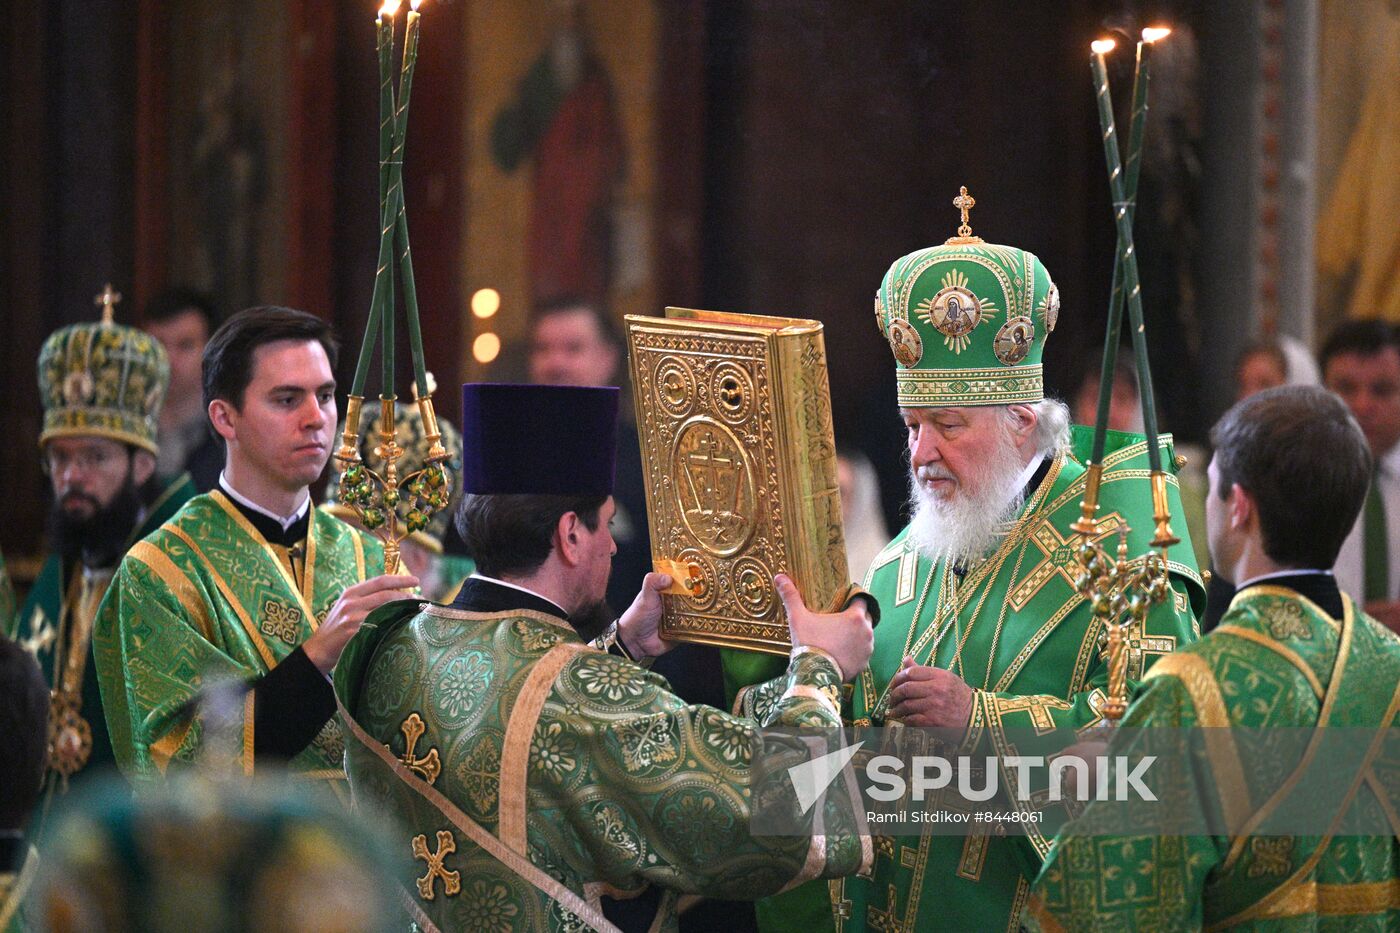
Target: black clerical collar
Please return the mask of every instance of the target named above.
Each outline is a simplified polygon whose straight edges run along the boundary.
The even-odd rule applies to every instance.
[[[1332,572],[1317,570],[1282,571],[1251,579],[1238,589],[1243,591],[1255,586],[1278,586],[1290,589],[1312,602],[1334,619],[1340,620],[1345,615],[1340,589]]]
[[[533,592],[495,580],[476,575],[467,578],[450,607],[455,609],[472,612],[491,613],[525,610],[543,613],[568,622],[567,612],[555,603]]]
[[[309,498],[303,505],[299,516],[285,527],[268,513],[255,507],[230,487],[221,474],[218,487],[238,510],[269,543],[290,548],[303,542],[308,534],[311,510]]]
[[[1040,454],[1040,461],[1023,489],[1022,496],[1025,503],[1030,501],[1050,471],[1054,458],[1047,454]]]

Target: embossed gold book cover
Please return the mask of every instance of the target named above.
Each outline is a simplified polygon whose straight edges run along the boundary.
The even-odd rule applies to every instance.
[[[777,571],[791,574],[809,607],[830,609],[848,585],[822,324],[811,320],[668,308],[665,317],[627,316],[629,355],[644,468],[654,564],[679,579],[667,597],[662,632],[669,638],[785,654],[789,649],[788,627],[771,580]]]

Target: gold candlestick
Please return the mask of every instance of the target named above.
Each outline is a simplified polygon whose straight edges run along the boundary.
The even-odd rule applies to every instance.
[[[1141,656],[1140,640],[1147,616],[1153,607],[1166,601],[1170,594],[1165,550],[1150,552],[1138,561],[1129,561],[1127,549],[1127,526],[1120,526],[1116,558],[1111,558],[1103,547],[1089,537],[1078,548],[1077,557],[1083,571],[1076,580],[1076,589],[1089,601],[1092,614],[1103,624],[1102,649],[1109,661],[1109,682],[1103,716],[1111,723],[1116,723],[1127,709],[1127,667],[1134,652]]]

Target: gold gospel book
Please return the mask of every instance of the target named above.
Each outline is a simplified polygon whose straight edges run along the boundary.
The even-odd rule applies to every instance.
[[[667,638],[782,654],[791,650],[787,623],[771,579],[777,571],[791,575],[809,608],[830,610],[849,585],[842,523],[822,323],[816,321],[667,307],[665,317],[627,316],[629,357],[644,472],[654,567],[673,575],[661,628]]]

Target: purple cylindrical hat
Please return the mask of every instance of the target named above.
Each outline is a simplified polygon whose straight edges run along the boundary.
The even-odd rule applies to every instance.
[[[613,490],[620,391],[617,387],[602,387],[469,383],[462,386],[463,493],[475,495],[521,494],[587,496],[609,496]]]

